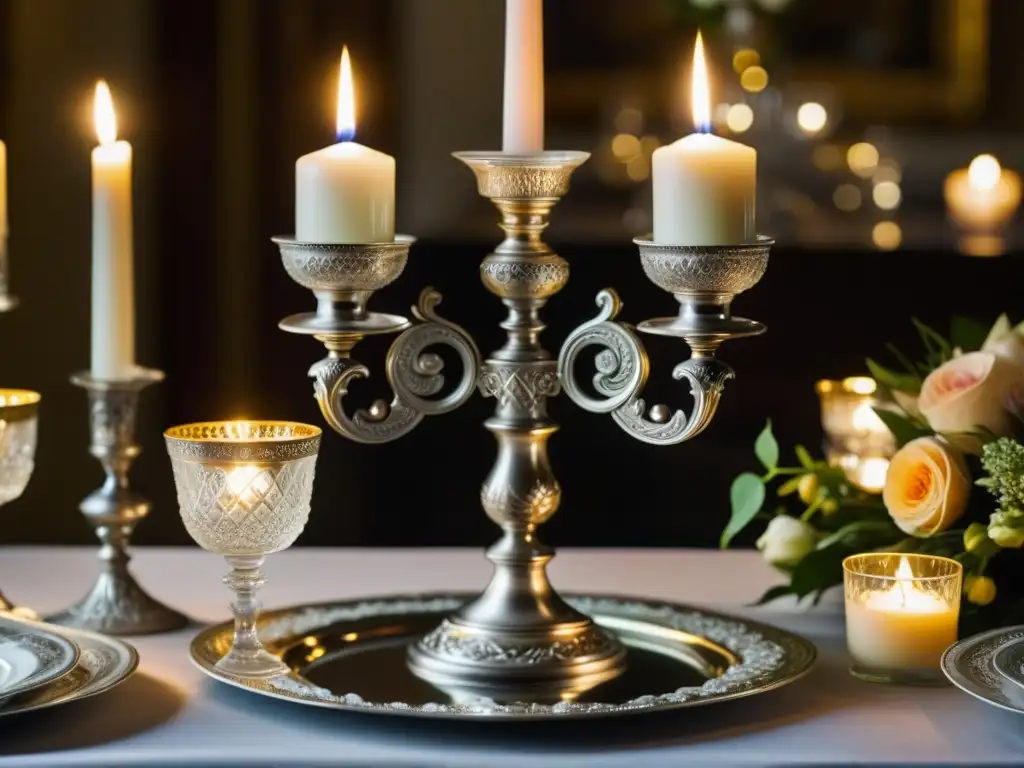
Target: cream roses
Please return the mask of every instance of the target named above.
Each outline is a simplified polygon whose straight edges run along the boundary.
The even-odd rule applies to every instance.
[[[895,524],[905,533],[919,537],[926,537],[945,530],[963,514],[969,497],[971,480],[963,455],[952,445],[935,437],[921,437],[906,444],[892,458],[883,492],[883,500]]]
[[[931,428],[937,432],[950,434],[950,439],[965,451],[976,452],[980,447],[980,440],[961,434],[985,429],[999,435],[1008,435],[1011,430],[1011,417],[1006,408],[1007,399],[1020,379],[1019,369],[994,353],[978,351],[955,357],[933,371],[923,382],[917,406]]]

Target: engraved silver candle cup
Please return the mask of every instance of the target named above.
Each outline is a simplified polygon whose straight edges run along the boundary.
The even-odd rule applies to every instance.
[[[190,535],[202,548],[224,557],[233,569],[222,581],[236,594],[231,606],[236,620],[232,648],[217,662],[216,667],[236,677],[262,679],[288,673],[290,669],[276,656],[267,651],[258,638],[256,624],[261,605],[255,598],[256,590],[265,583],[261,567],[267,555],[289,548],[304,528],[308,518],[321,429],[306,424],[276,421],[232,421],[198,423],[169,428],[164,435],[171,460],[182,519]]]
[[[149,595],[137,582],[130,572],[128,546],[135,526],[150,513],[151,503],[130,487],[129,476],[131,465],[141,452],[135,437],[139,395],[142,390],[164,379],[163,371],[139,368],[134,378],[119,380],[101,380],[86,372],[75,374],[70,381],[88,392],[90,427],[90,453],[100,461],[106,475],[104,484],[81,503],[80,509],[101,542],[99,556],[102,568],[99,577],[86,596],[69,608],[47,618],[49,622],[116,635],[152,634],[179,629],[187,623],[187,617]]]
[[[20,497],[27,486],[33,472],[38,430],[38,414],[41,397],[38,393],[29,390],[0,388],[0,507]],[[21,607],[16,607],[0,593],[0,612],[19,612],[30,618],[37,618],[32,610]]]
[[[424,289],[413,315],[422,322],[414,326],[405,317],[368,311],[367,303],[373,292],[391,283],[403,272],[414,237],[397,235],[393,243],[341,244],[304,243],[289,237],[271,238],[279,247],[286,272],[294,281],[313,291],[318,303],[317,312],[292,315],[279,322],[279,328],[291,333],[311,335],[324,344],[329,355],[309,368],[309,376],[314,379],[314,392],[325,420],[336,432],[358,443],[380,443],[393,440],[415,429],[425,415],[435,415],[454,410],[472,395],[480,356],[471,340],[459,327],[441,318],[435,310],[442,296],[431,288]],[[370,377],[369,369],[351,356],[354,347],[368,335],[402,332],[390,349],[385,370],[394,395],[391,401],[377,400],[368,408],[349,413],[343,402],[354,379]],[[434,344],[447,345],[456,351],[463,365],[463,376],[451,393],[432,400],[445,386],[442,359],[423,350]]]

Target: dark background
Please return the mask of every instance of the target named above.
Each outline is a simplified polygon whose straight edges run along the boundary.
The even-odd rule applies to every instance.
[[[160,431],[169,424],[249,415],[322,423],[305,371],[323,352],[318,342],[278,331],[280,317],[313,308],[313,297],[287,279],[269,236],[293,229],[294,159],[332,141],[334,70],[342,43],[352,48],[359,88],[359,140],[399,158],[399,229],[421,236],[404,276],[372,301],[378,311],[405,313],[425,284],[446,295],[440,312],[470,330],[485,353],[501,344],[501,305],[478,284],[477,262],[499,240],[494,209],[476,195],[471,174],[447,155],[452,150],[497,147],[500,137],[503,3],[489,0],[0,0],[0,136],[8,143],[12,284],[23,305],[0,319],[0,385],[36,388],[44,394],[36,475],[24,496],[3,509],[5,541],[88,543],[93,538],[76,506],[102,480],[98,463],[87,454],[85,393],[68,384],[68,375],[89,364],[89,163],[92,86],[99,76],[111,82],[122,136],[134,144],[139,362],[167,371],[167,382],[144,393],[135,485],[155,501],[154,513],[138,530],[135,542],[186,544]],[[953,113],[887,116],[849,109],[821,141],[872,140],[903,164],[905,204],[893,215],[866,208],[843,218],[830,204],[835,179],[809,165],[812,145],[766,127],[744,139],[760,149],[760,229],[780,237],[765,281],[735,303],[738,313],[766,322],[769,335],[726,345],[723,357],[738,370],[712,426],[693,443],[660,449],[634,441],[605,417],[582,413],[564,396],[550,407],[563,426],[549,446],[564,491],[562,509],[541,535],[557,545],[712,545],[725,522],[729,479],[753,464],[752,441],[768,416],[785,444],[820,442],[815,380],[861,373],[865,355],[879,355],[888,340],[914,351],[913,314],[941,328],[958,312],[990,322],[1002,310],[1024,318],[1016,230],[1000,259],[959,256],[941,205],[941,178],[981,151],[995,151],[1010,168],[1024,158],[1018,75],[1024,68],[1018,37],[1024,6],[1015,0],[980,3],[989,33],[981,101]],[[547,308],[546,346],[555,351],[571,328],[594,314],[593,296],[609,284],[623,295],[627,322],[674,313],[674,301],[645,280],[629,237],[642,221],[648,182],[625,183],[603,173],[601,151],[618,107],[668,81],[659,67],[690,46],[698,17],[665,0],[631,1],[638,20],[634,30],[586,0],[548,0],[548,144],[596,152],[555,214],[550,240],[572,264],[573,281]],[[477,397],[455,414],[427,420],[406,440],[383,446],[352,445],[329,431],[322,446],[311,519],[300,544],[479,545],[496,537],[476,498],[494,455],[492,437],[480,425],[494,404]],[[689,406],[685,389],[669,373],[687,350],[670,340],[651,338],[651,400]],[[360,405],[385,394],[382,365],[387,341],[370,339],[356,351],[375,373],[351,398]],[[871,226],[883,217],[900,222],[905,236],[900,251],[880,251],[871,246]],[[573,14],[606,31],[610,72],[598,67]],[[667,139],[689,131],[672,128],[665,108],[646,106],[647,129]],[[784,74],[803,65],[776,48],[779,104],[787,104]],[[729,35],[710,28],[720,54],[712,71],[729,74]],[[610,96],[603,103],[582,97],[595,76]],[[808,23],[795,0],[793,16],[769,19],[773,27]],[[663,29],[657,45],[637,45],[652,28]],[[673,26],[642,25],[665,12]],[[934,0],[928,11],[946,12],[950,3]]]

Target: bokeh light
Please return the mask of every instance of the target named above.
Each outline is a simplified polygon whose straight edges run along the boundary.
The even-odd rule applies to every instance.
[[[872,233],[872,241],[877,248],[881,250],[894,250],[899,247],[902,241],[902,231],[899,225],[891,221],[878,222],[873,228]]]
[[[742,133],[748,130],[752,126],[754,119],[754,113],[751,107],[743,103],[731,105],[728,113],[726,123],[729,129],[735,133]]]
[[[737,74],[741,74],[749,68],[760,64],[760,55],[756,50],[749,48],[744,48],[739,50],[734,54],[733,61],[733,66],[734,70]]]
[[[874,202],[880,209],[887,210],[893,210],[899,207],[902,197],[900,186],[894,182],[890,181],[883,181],[874,185],[872,194]]]
[[[805,102],[797,109],[797,123],[800,129],[807,135],[814,135],[822,131],[827,124],[828,114],[824,106],[816,102]]]
[[[876,147],[870,143],[860,142],[851,146],[847,153],[847,162],[852,172],[860,177],[867,178],[873,175],[879,163],[879,153]]]
[[[612,151],[616,158],[622,162],[627,162],[640,154],[641,150],[640,140],[636,136],[626,133],[619,133],[612,140],[611,147]]]
[[[971,187],[977,190],[989,190],[994,188],[999,181],[1001,174],[1001,165],[995,157],[989,154],[984,154],[976,157],[971,163],[968,169],[968,180]]]
[[[751,66],[744,70],[740,77],[740,83],[742,88],[747,91],[753,93],[757,93],[763,91],[767,86],[769,81],[768,74],[765,69],[759,66]]]

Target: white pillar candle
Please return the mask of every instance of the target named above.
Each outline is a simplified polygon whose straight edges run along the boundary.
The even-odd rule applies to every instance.
[[[338,143],[299,158],[296,164],[296,238],[300,241],[314,243],[359,243],[390,242],[394,240],[395,181],[396,165],[393,157],[353,142],[355,131],[354,93],[349,55],[346,47],[342,54],[338,95],[337,118]]]
[[[698,32],[694,55],[692,88],[694,122],[699,131],[654,151],[652,163],[653,199],[653,240],[659,243],[679,245],[732,245],[755,241],[756,152],[753,148],[710,134],[710,96],[702,39]]]
[[[543,0],[506,0],[506,20],[503,129],[503,152],[529,154],[540,153],[544,148],[544,78],[543,55]]]
[[[909,564],[904,557],[896,574],[896,581],[886,589],[872,592],[861,598],[846,596],[847,645],[855,662],[863,667],[876,670],[937,671],[943,651],[957,640],[958,605],[951,605],[937,595],[929,593],[914,583]]]
[[[97,133],[101,144],[92,151],[92,324],[91,373],[95,378],[113,380],[130,378],[135,370],[132,204],[132,148],[128,142],[116,140],[116,118],[110,93],[105,81],[97,83],[94,109]]]

